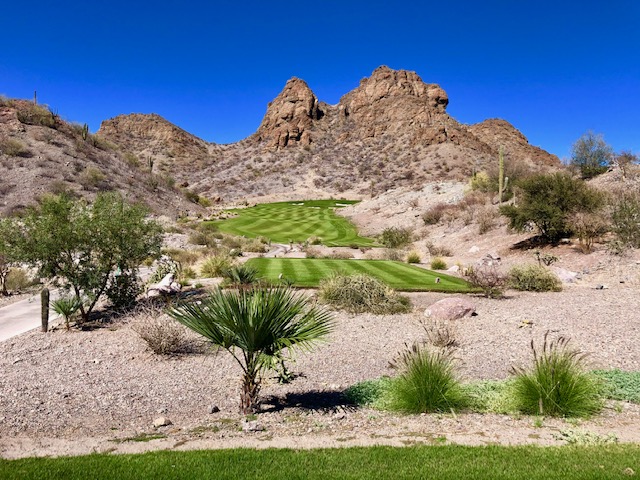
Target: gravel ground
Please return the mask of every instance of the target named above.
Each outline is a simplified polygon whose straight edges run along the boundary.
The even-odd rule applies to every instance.
[[[237,446],[334,446],[378,443],[403,444],[449,441],[472,444],[495,443],[558,443],[553,432],[574,427],[561,420],[545,420],[543,428],[533,428],[532,418],[474,414],[403,416],[347,407],[339,392],[355,382],[392,374],[388,362],[407,344],[424,337],[420,322],[424,308],[445,295],[429,293],[410,294],[415,306],[413,314],[388,316],[337,314],[338,327],[329,340],[310,353],[299,354],[289,368],[298,376],[291,384],[280,385],[273,379],[265,379],[262,390],[265,412],[257,415],[264,432],[241,432],[238,410],[239,368],[225,352],[162,357],[152,354],[125,319],[91,331],[66,331],[59,329],[44,335],[36,330],[0,344],[0,456],[11,457],[30,455],[86,453],[92,451],[137,451],[150,448],[215,448]],[[575,346],[590,354],[591,367],[640,371],[640,296],[636,287],[623,286],[601,290],[579,286],[567,287],[564,292],[538,294],[513,292],[504,300],[475,299],[478,315],[453,322],[460,345],[457,352],[462,380],[506,378],[512,365],[527,365],[531,358],[530,341],[540,342],[546,330],[571,337]],[[604,433],[614,432],[621,440],[640,442],[640,407],[624,403],[581,425],[585,428]],[[140,433],[161,433],[169,438],[145,442],[121,442]],[[170,418],[174,425],[154,429],[152,423],[159,416]],[[208,413],[215,404],[221,412]]]

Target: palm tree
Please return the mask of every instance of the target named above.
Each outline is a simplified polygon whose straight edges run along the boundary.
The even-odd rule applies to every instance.
[[[240,409],[243,414],[255,413],[258,408],[258,397],[262,372],[271,368],[281,356],[283,349],[287,348],[289,352],[294,348],[308,350],[317,341],[322,339],[331,332],[334,324],[331,314],[322,308],[308,305],[308,300],[304,295],[295,293],[289,288],[279,286],[270,288],[230,291],[217,290],[199,304],[191,303],[168,308],[167,313],[181,323],[210,340],[214,344],[227,350],[239,364],[243,371],[240,401]]]
[[[68,331],[70,328],[70,320],[73,315],[81,308],[82,302],[80,298],[76,296],[70,297],[62,297],[52,302],[52,308],[55,312],[63,317],[65,322],[66,328]]]

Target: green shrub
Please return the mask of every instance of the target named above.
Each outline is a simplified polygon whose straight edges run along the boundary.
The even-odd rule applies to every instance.
[[[218,277],[222,277],[226,271],[228,271],[233,265],[233,260],[229,256],[223,255],[215,255],[207,258],[204,262],[200,269],[201,276],[207,278]]]
[[[66,329],[69,330],[70,328],[70,321],[73,317],[79,310],[82,304],[82,300],[78,296],[67,297],[63,296],[56,300],[55,300],[50,304],[54,312],[63,317],[65,324]]]
[[[430,350],[422,346],[415,345],[401,354],[395,365],[402,370],[400,375],[392,381],[385,393],[385,404],[389,409],[409,413],[449,412],[464,405],[465,401],[463,391],[454,373],[453,358],[448,350]]]
[[[513,380],[500,381],[480,381],[462,385],[463,391],[468,403],[466,407],[473,412],[503,414],[508,414],[517,412],[517,408],[512,394]]]
[[[368,312],[376,314],[387,314],[404,313],[410,310],[411,306],[409,298],[398,294],[377,278],[362,274],[346,275],[336,274],[320,282],[319,295],[321,300],[335,307],[340,308],[352,313],[361,313]]]
[[[430,265],[432,270],[443,270],[447,269],[447,264],[442,258],[438,257],[432,259]]]
[[[412,264],[420,263],[421,259],[420,255],[417,251],[413,251],[408,254],[406,259],[407,263],[414,263]]]
[[[137,297],[142,291],[142,287],[138,277],[136,268],[122,273],[111,280],[110,284],[105,293],[111,302],[112,306],[117,310],[122,310],[127,309],[134,305]]]
[[[517,290],[526,291],[544,292],[549,291],[562,291],[562,284],[559,278],[553,272],[542,266],[533,264],[517,265],[511,268],[509,272],[509,286]]]
[[[58,115],[53,111],[39,105],[35,105],[31,103],[22,103],[17,111],[17,117],[20,122],[24,124],[43,126],[51,128],[55,128],[57,124]]]
[[[391,381],[391,379],[387,377],[376,379],[362,381],[351,386],[344,391],[344,394],[347,400],[352,404],[360,406],[376,406],[382,398]]]
[[[246,252],[263,253],[267,251],[267,246],[263,242],[258,239],[251,239],[246,242],[242,248],[243,251]]]
[[[603,405],[602,395],[603,387],[594,375],[586,373],[583,368],[585,356],[580,352],[570,347],[568,338],[563,337],[550,341],[548,331],[544,337],[544,341],[542,351],[537,351],[532,340],[531,344],[534,360],[534,366],[530,369],[514,368],[515,378],[513,386],[513,395],[518,408],[525,413],[543,415],[581,417],[589,416],[600,411]]]
[[[403,247],[407,245],[411,242],[412,232],[409,228],[402,228],[392,227],[384,229],[381,235],[379,240],[381,244],[388,248],[399,248]]]
[[[640,192],[625,193],[614,203],[613,208],[612,217],[613,231],[622,244],[628,246],[635,248],[640,248]]]
[[[258,271],[254,267],[244,264],[236,265],[224,270],[223,276],[227,281],[230,286],[237,287],[245,287],[254,284],[258,279]]]

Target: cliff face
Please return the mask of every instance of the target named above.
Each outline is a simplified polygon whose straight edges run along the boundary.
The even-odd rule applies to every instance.
[[[504,120],[488,120],[475,125],[463,125],[447,114],[448,95],[439,85],[425,82],[414,72],[391,69],[382,65],[334,106],[321,102],[303,80],[295,78],[289,80],[280,94],[270,103],[256,133],[241,142],[227,145],[208,144],[156,115],[123,115],[104,122],[98,133],[140,158],[153,160],[159,171],[193,187],[198,193],[228,199],[274,194],[287,194],[302,189],[310,195],[375,194],[397,186],[420,187],[424,182],[442,180],[465,180],[476,170],[496,161],[499,148],[503,146],[507,162],[518,162],[533,170],[548,169],[561,165],[558,158],[537,147],[530,145],[524,135]]]

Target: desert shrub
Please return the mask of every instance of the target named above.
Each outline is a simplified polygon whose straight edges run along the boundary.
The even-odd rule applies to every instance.
[[[517,265],[512,267],[509,272],[509,279],[508,283],[510,287],[517,290],[526,291],[544,292],[551,291],[562,291],[562,286],[561,281],[553,272],[542,266],[533,264]]]
[[[199,259],[202,253],[200,250],[195,251],[193,250],[177,249],[168,249],[163,251],[164,254],[182,265],[192,265],[196,263]]]
[[[583,368],[585,357],[580,351],[570,347],[567,337],[560,337],[555,340],[550,340],[548,331],[544,337],[543,347],[541,351],[536,350],[533,339],[531,345],[534,360],[534,364],[530,369],[514,368],[515,380],[513,386],[513,395],[519,409],[526,413],[543,415],[580,417],[589,416],[600,411],[603,405],[602,396],[603,391],[602,386],[594,376],[585,372]]]
[[[44,126],[51,128],[55,128],[57,123],[58,115],[54,112],[42,106],[29,103],[22,103],[17,111],[17,118],[23,124]]]
[[[602,135],[591,132],[587,132],[576,141],[572,148],[571,161],[571,165],[579,170],[583,179],[587,179],[592,178],[607,171],[608,166],[613,159],[614,155],[612,147],[605,142]]]
[[[443,320],[435,319],[431,319],[420,322],[425,332],[427,343],[438,348],[457,348],[459,345],[456,328],[454,323]]]
[[[160,355],[166,355],[195,352],[199,351],[202,344],[195,339],[188,329],[177,321],[163,313],[161,309],[150,307],[142,307],[135,312],[132,316],[131,327],[146,343],[149,349],[153,352]]]
[[[303,249],[306,255],[306,258],[319,258],[322,256],[320,250],[316,248],[311,247],[307,247]]]
[[[312,236],[308,238],[306,242],[307,243],[310,245],[321,245],[322,243],[322,238],[316,236]]]
[[[544,240],[554,242],[565,236],[569,236],[574,232],[570,221],[570,216],[577,213],[594,213],[604,205],[605,195],[599,191],[590,187],[582,180],[572,177],[566,173],[555,173],[553,174],[541,174],[530,177],[520,182],[519,187],[523,193],[519,196],[519,205],[504,205],[500,207],[500,213],[509,219],[509,227],[520,232],[528,231],[532,225],[536,227]]]
[[[349,259],[353,258],[353,254],[350,252],[346,251],[342,251],[332,250],[332,251],[325,255],[324,254],[324,258],[331,259]]]
[[[612,213],[612,221],[613,231],[622,244],[636,248],[640,248],[640,192],[634,192],[621,195],[619,199],[614,203]]]
[[[470,187],[472,191],[489,192],[493,192],[493,184],[489,176],[486,172],[481,171],[474,174],[470,181]]]
[[[478,231],[479,234],[482,235],[490,231],[495,228],[497,221],[499,215],[497,210],[491,206],[487,206],[480,209],[477,215]]]
[[[449,257],[453,256],[451,249],[445,246],[441,245],[435,245],[432,241],[428,240],[425,245],[428,251],[431,256],[440,257]]]
[[[502,296],[509,280],[509,276],[498,270],[496,266],[481,265],[467,268],[464,276],[471,286],[482,291],[485,297],[490,298],[498,298]]]
[[[574,232],[578,238],[581,251],[586,254],[592,251],[594,242],[600,238],[609,231],[610,226],[603,215],[588,213],[584,213],[580,212],[575,214],[570,217],[570,221]]]
[[[104,182],[106,178],[104,174],[98,169],[94,167],[87,167],[80,175],[78,180],[81,185],[86,189],[97,188]]]
[[[384,259],[394,261],[403,261],[405,253],[401,250],[395,249],[384,249],[381,253],[381,258]]]
[[[343,309],[352,313],[361,313],[368,312],[376,314],[389,314],[404,313],[410,310],[411,306],[409,298],[400,295],[377,278],[362,274],[346,275],[337,274],[321,281],[319,289],[319,296],[321,300],[337,308]]]
[[[198,245],[210,247],[214,247],[218,244],[217,240],[217,236],[215,232],[199,231],[194,231],[189,234],[188,238],[188,242],[193,245]]]
[[[225,271],[229,270],[233,265],[233,260],[231,257],[224,255],[214,255],[216,256],[211,256],[206,259],[200,268],[200,272],[202,277],[208,278],[217,277],[222,277]]]
[[[0,141],[0,152],[10,157],[29,157],[31,154],[29,150],[23,143],[18,140],[10,138],[5,138]]]
[[[447,263],[443,259],[439,257],[436,257],[431,260],[430,265],[431,269],[434,270],[443,270],[447,269]]]
[[[134,305],[137,297],[142,291],[142,286],[137,274],[137,270],[134,269],[122,272],[117,276],[111,279],[110,284],[105,293],[113,306],[117,310],[121,310],[129,308]]]
[[[27,271],[21,268],[11,268],[8,272],[6,279],[6,288],[11,291],[20,291],[24,290],[34,284],[32,277],[31,279],[27,272]]]
[[[393,363],[396,368],[400,369],[400,375],[392,381],[385,393],[385,403],[389,409],[410,413],[449,412],[464,405],[465,399],[461,386],[455,376],[453,358],[449,350],[429,349],[423,346],[415,345],[402,352]]]
[[[411,229],[405,228],[391,227],[389,228],[385,228],[381,234],[379,240],[381,244],[388,248],[399,248],[403,247],[407,245],[411,242],[412,233]]]
[[[422,218],[423,222],[427,225],[435,225],[439,223],[448,212],[455,208],[453,205],[443,203],[439,203],[434,205],[422,214]]]
[[[246,242],[242,248],[243,252],[248,252],[263,253],[267,251],[267,246],[263,242],[258,239],[251,239]]]
[[[406,258],[407,263],[413,263],[413,264],[422,262],[421,261],[421,257],[418,251],[412,251],[410,252],[409,252]]]

